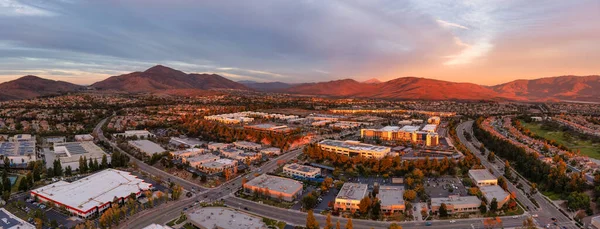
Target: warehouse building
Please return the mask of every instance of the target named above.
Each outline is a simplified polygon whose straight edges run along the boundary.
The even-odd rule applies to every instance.
[[[363,157],[380,159],[386,156],[390,153],[391,149],[390,147],[381,146],[377,146],[368,144],[361,143],[357,141],[350,141],[328,140],[324,140],[319,143],[319,147],[323,150],[340,154],[345,155],[350,157],[359,156],[363,156]]]
[[[303,186],[302,183],[292,179],[269,175],[263,174],[247,182],[243,186],[245,193],[253,193],[259,191],[264,193],[267,192],[270,197],[274,199],[281,199],[289,202],[293,201],[298,197],[302,195]]]
[[[367,184],[353,183],[344,183],[337,196],[336,197],[334,205],[334,209],[338,211],[349,211],[353,212],[358,210],[360,201],[367,195],[368,188]]]
[[[36,143],[35,138],[28,134],[19,134],[21,135],[16,135],[10,138],[5,142],[0,142],[0,156],[8,157],[12,166],[17,165],[26,165],[31,161],[37,160],[36,151]],[[2,160],[0,163],[4,164]]]
[[[155,135],[146,130],[128,130],[123,133],[119,133],[113,134],[113,136],[118,137],[136,137],[139,139],[146,139],[151,137],[155,137]]]
[[[469,170],[469,176],[475,184],[479,187],[484,186],[497,185],[497,178],[493,175],[486,169],[471,169],[473,170]]]
[[[54,143],[54,151],[46,152],[45,154],[46,162],[46,166],[49,168],[54,166],[53,164],[54,160],[59,159],[63,168],[70,166],[73,170],[77,170],[79,167],[79,162],[80,158],[84,157],[88,160],[96,160],[100,163],[104,155],[108,156],[107,157],[107,161],[110,162],[110,155],[106,154],[99,146],[90,141],[85,141],[81,142],[76,142]]]
[[[217,160],[221,158],[211,153],[207,153],[209,154],[205,154],[189,157],[185,158],[181,158],[183,163],[189,163],[190,166],[196,168],[205,163],[212,162]]]
[[[187,219],[194,226],[201,229],[228,229],[232,228],[239,229],[266,229],[268,228],[261,218],[242,212],[228,208],[220,207],[208,207],[197,209],[191,212],[186,212]]]
[[[198,170],[205,173],[210,175],[224,172],[226,170],[230,170],[233,174],[237,173],[237,161],[228,159],[219,159],[217,160],[208,162],[198,165]]]
[[[133,147],[137,149],[139,151],[146,154],[147,155],[151,156],[154,154],[165,152],[166,150],[159,145],[151,141],[147,140],[135,140],[133,141],[129,141],[128,144]]]
[[[3,229],[34,229],[37,228],[33,225],[19,218],[8,211],[4,208],[0,208],[0,228]]]
[[[51,202],[60,207],[64,207],[70,212],[82,218],[87,218],[108,208],[109,208],[115,197],[121,201],[133,193],[138,197],[142,191],[150,189],[152,185],[127,172],[111,169],[107,169],[70,183],[65,181],[60,181],[31,191],[32,198],[37,198],[43,202]]]

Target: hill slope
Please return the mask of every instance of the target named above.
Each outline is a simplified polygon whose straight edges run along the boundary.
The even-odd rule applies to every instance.
[[[94,83],[92,86],[102,90],[113,90],[137,93],[142,92],[156,92],[165,90],[182,89],[199,89],[203,90],[214,89],[235,89],[248,90],[248,87],[215,74],[189,74],[170,68],[161,65],[157,65],[143,72],[136,72],[110,77],[102,81]]]
[[[51,80],[42,78],[35,76],[28,75],[14,80],[5,82],[0,84],[0,100],[30,99],[41,96],[53,95],[76,91],[83,89],[85,87],[67,82]]]
[[[341,97],[346,97],[350,96],[368,98],[407,99],[418,99],[441,100],[449,99],[464,100],[494,99],[503,97],[491,89],[479,85],[468,83],[458,83],[414,77],[405,77],[375,84],[371,83],[359,82],[349,79],[318,83],[304,84],[287,89],[285,92],[303,94],[311,94]]]
[[[280,91],[280,90],[289,88],[295,85],[281,82],[265,82],[245,81],[238,81],[238,83],[240,83],[250,88],[261,91]]]
[[[531,80],[517,80],[491,87],[493,90],[506,96],[530,100],[534,100],[538,101],[551,99],[560,100],[589,101],[600,102],[600,76],[596,75],[591,76],[564,76],[543,78]]]

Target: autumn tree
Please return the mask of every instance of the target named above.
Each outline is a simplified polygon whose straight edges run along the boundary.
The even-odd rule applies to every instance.
[[[325,178],[321,184],[321,189],[324,191],[330,190],[329,189],[333,183],[333,179],[330,177],[326,177],[328,178]]]
[[[316,219],[313,214],[313,211],[311,210],[309,210],[307,214],[307,218],[306,227],[308,229],[318,229],[320,228],[318,223]]]
[[[353,227],[352,218],[348,218],[348,220],[346,224],[345,229],[353,229]]]
[[[372,201],[370,197],[367,196],[360,200],[358,207],[359,205],[359,210],[361,214],[363,214],[367,213],[370,207],[371,207]]]
[[[333,229],[333,225],[331,219],[332,221],[331,217],[331,213],[328,213],[327,215],[325,228],[323,229]]]
[[[412,190],[406,190],[403,195],[404,199],[408,201],[411,201],[415,199],[417,195],[416,191]]]
[[[439,212],[440,217],[447,217],[448,215],[447,207],[445,203],[443,203],[440,205]]]
[[[399,225],[395,223],[392,223],[389,227],[388,229],[401,229],[403,228]]]

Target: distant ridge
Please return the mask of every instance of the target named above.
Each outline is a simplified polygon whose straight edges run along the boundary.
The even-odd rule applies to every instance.
[[[157,92],[166,90],[183,89],[195,89],[199,90],[220,89],[230,89],[249,90],[249,88],[239,83],[230,80],[215,74],[187,74],[181,71],[160,65],[156,65],[143,72],[134,72],[117,76],[113,76],[99,82],[90,85],[100,90],[112,90],[136,93],[153,92]]]
[[[20,78],[2,83],[0,83],[0,101],[9,100],[29,99],[41,96],[56,95],[68,92],[72,92],[80,90],[85,87],[78,85],[62,81],[57,81],[38,77],[36,76],[28,75]]]

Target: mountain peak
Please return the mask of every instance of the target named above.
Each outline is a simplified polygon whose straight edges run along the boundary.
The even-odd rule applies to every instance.
[[[21,77],[15,80],[38,80],[42,79],[43,80],[48,80],[37,76],[31,75],[27,75],[22,77]]]
[[[172,68],[161,65],[156,65],[144,71],[144,73],[148,73],[167,74],[184,74],[184,73],[178,70],[176,70]]]
[[[376,84],[381,83],[383,82],[376,78],[372,78],[370,79],[369,79],[365,81],[361,82],[363,83],[372,84]]]

